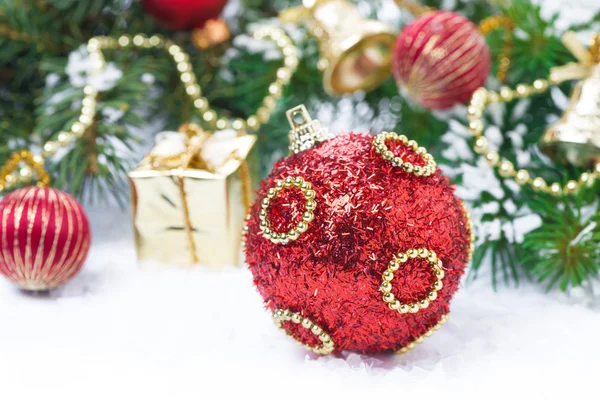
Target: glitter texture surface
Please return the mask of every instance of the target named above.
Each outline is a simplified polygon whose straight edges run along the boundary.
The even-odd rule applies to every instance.
[[[486,42],[473,23],[461,15],[447,11],[436,11],[422,16],[406,26],[397,38],[393,58],[393,72],[398,85],[406,89],[410,97],[419,104],[428,109],[445,109],[468,101],[475,90],[484,84],[491,68],[490,52]]]
[[[349,133],[341,135],[304,152],[281,160],[261,186],[256,202],[251,209],[246,240],[246,258],[255,283],[269,310],[286,309],[302,314],[324,329],[335,341],[335,351],[349,350],[364,353],[398,350],[422,335],[448,313],[451,297],[456,291],[468,259],[469,229],[460,204],[448,179],[439,170],[431,177],[418,177],[393,166],[376,152],[370,135]],[[394,256],[409,249],[423,247],[433,250],[443,262],[445,275],[444,286],[429,307],[414,314],[401,314],[389,308],[382,298],[381,286],[383,273]],[[259,224],[261,202],[269,188],[289,176],[299,176],[311,184],[316,193],[315,217],[307,231],[286,245],[273,243],[262,235]],[[416,302],[426,296],[435,280],[432,270],[426,261],[418,258],[401,265],[392,282],[394,296],[402,302]],[[282,190],[270,204],[268,214],[275,231],[282,232],[297,222],[303,211],[304,203],[295,189]],[[312,345],[317,343],[313,334],[290,324],[284,324],[292,335],[304,343]],[[406,160],[418,164],[418,155],[404,146],[391,144],[389,149]]]

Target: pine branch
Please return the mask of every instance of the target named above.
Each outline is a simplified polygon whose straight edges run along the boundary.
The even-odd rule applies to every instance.
[[[585,281],[598,275],[600,268],[600,208],[597,204],[589,205],[583,198],[585,194],[576,199],[564,202],[545,196],[539,196],[535,207],[543,217],[544,223],[541,227],[526,235],[523,244],[520,259],[539,283],[546,282],[548,291],[557,285],[564,291],[571,287],[579,286]]]

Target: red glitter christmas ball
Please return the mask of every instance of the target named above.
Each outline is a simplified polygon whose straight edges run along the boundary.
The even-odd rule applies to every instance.
[[[57,288],[75,276],[82,267],[87,256],[90,245],[90,229],[86,214],[77,201],[67,193],[51,188],[28,187],[13,192],[0,201],[1,232],[0,237],[0,273],[26,290],[45,290]]]
[[[445,109],[468,101],[476,89],[483,86],[490,71],[491,63],[490,53],[487,44],[475,25],[463,16],[449,11],[437,11],[426,14],[406,26],[397,38],[393,56],[393,72],[398,86],[405,88],[409,97],[422,106],[428,109]]]
[[[143,0],[143,4],[146,10],[155,17],[157,21],[164,26],[174,30],[178,30],[198,28],[202,28],[208,20],[218,17],[226,5],[228,0]]]
[[[254,282],[276,322],[290,335],[318,354],[325,354],[347,350],[363,353],[407,350],[446,320],[451,298],[456,291],[468,260],[471,241],[468,217],[449,180],[438,170],[432,157],[422,148],[402,135],[386,133],[375,136],[348,132],[278,162],[269,177],[263,181],[247,221],[245,237],[246,260],[254,277]]]

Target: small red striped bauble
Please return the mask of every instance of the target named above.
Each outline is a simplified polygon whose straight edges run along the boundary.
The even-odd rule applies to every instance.
[[[0,203],[0,273],[24,289],[37,291],[57,288],[75,276],[82,267],[89,251],[91,237],[88,219],[81,205],[69,194],[50,188],[29,187],[17,190],[6,196]]]
[[[434,110],[449,108],[457,104],[466,103],[471,97],[475,90],[483,85],[490,71],[491,61],[489,49],[485,40],[473,23],[461,15],[446,11],[435,11],[427,14],[417,19],[405,27],[397,39],[393,57],[393,72],[398,86],[406,89],[408,96],[423,107]]]

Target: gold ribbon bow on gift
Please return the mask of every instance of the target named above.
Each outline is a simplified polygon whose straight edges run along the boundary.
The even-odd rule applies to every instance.
[[[176,132],[165,132],[157,136],[157,144],[145,158],[137,169],[129,174],[134,188],[134,220],[138,258],[172,264],[192,264],[200,262],[207,265],[235,264],[237,257],[237,248],[244,218],[252,200],[251,174],[247,158],[256,141],[256,135],[228,135],[224,132],[213,135],[194,124],[185,124]],[[185,232],[186,240],[182,241],[181,231]]]
[[[551,69],[550,78],[551,82],[560,83],[569,80],[584,79],[600,73],[600,34],[595,34],[593,38],[592,44],[588,49],[577,37],[576,33],[572,31],[568,31],[562,36],[562,41],[569,51],[574,55],[578,62],[572,63],[562,66],[555,67]]]

